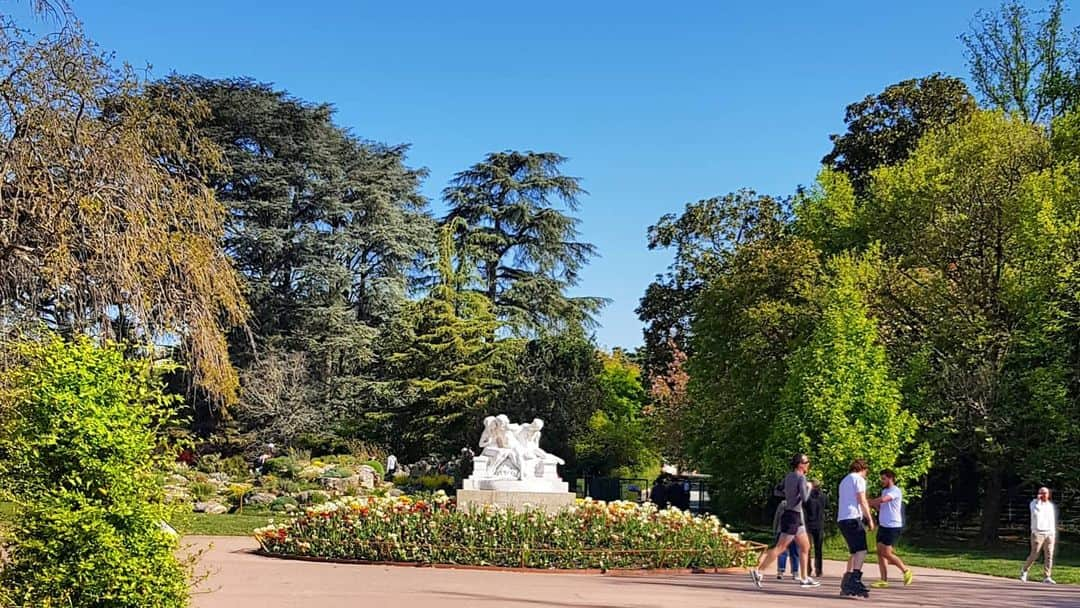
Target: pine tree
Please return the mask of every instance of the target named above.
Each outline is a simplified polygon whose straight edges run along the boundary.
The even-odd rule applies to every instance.
[[[395,371],[403,405],[395,425],[400,446],[390,446],[393,451],[413,457],[435,454],[452,454],[468,444],[466,437],[470,436],[491,403],[504,385],[503,381],[509,362],[506,345],[494,339],[500,324],[484,295],[460,289],[465,278],[461,269],[455,271],[453,233],[461,221],[456,221],[442,228],[438,259],[439,281],[428,296],[413,306],[411,334],[401,337],[401,350],[390,357],[390,365]]]

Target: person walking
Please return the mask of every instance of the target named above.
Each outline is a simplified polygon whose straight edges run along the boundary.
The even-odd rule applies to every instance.
[[[863,459],[855,459],[850,466],[848,475],[840,482],[837,520],[840,531],[846,542],[850,555],[841,585],[841,595],[869,597],[869,591],[862,582],[862,567],[867,554],[867,540],[866,529],[874,530],[874,524],[866,494],[866,479],[868,467]]]
[[[811,489],[808,499],[803,507],[806,528],[811,541],[812,559],[808,566],[810,577],[823,577],[823,557],[822,553],[826,502],[826,498],[821,489],[821,483],[818,479],[811,482]]]
[[[782,580],[785,572],[787,563],[790,560],[792,567],[791,571],[793,580],[798,580],[800,571],[800,564],[798,547],[797,543],[792,543],[788,545],[788,550],[780,553],[777,558],[777,581]],[[781,521],[783,513],[787,510],[787,500],[782,500],[775,511],[773,523],[774,539],[774,543],[778,543],[781,532]]]
[[[792,470],[785,478],[783,484],[786,506],[780,520],[780,535],[776,545],[762,555],[756,568],[749,570],[755,587],[761,588],[764,577],[761,572],[777,559],[782,552],[786,551],[793,541],[798,545],[802,569],[800,579],[802,587],[815,587],[821,585],[804,573],[808,563],[809,540],[803,521],[802,507],[809,493],[809,488],[805,477],[810,465],[809,458],[803,454],[796,454],[791,461]]]
[[[913,581],[913,573],[895,553],[894,548],[901,534],[903,526],[903,493],[896,483],[895,474],[891,469],[884,469],[880,475],[882,490],[881,496],[870,501],[870,505],[878,510],[879,523],[876,548],[880,579],[870,586],[877,588],[888,588],[888,565],[892,564],[901,570],[905,587]]]
[[[1043,552],[1044,560],[1043,566],[1044,574],[1043,583],[1057,584],[1052,578],[1053,558],[1056,543],[1057,509],[1051,498],[1051,491],[1045,487],[1040,487],[1036,498],[1032,500],[1029,506],[1031,517],[1031,551],[1020,575],[1020,580],[1026,582],[1028,578],[1028,572],[1033,563],[1038,559],[1039,554]]]

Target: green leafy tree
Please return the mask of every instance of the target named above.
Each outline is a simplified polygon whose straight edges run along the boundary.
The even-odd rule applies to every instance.
[[[449,187],[444,190],[444,198],[450,209],[446,222],[461,218],[467,227],[460,236],[459,253],[475,263],[479,270],[478,291],[488,298],[499,318],[519,333],[563,329],[584,323],[589,324],[605,302],[600,298],[567,296],[565,290],[578,284],[581,269],[596,253],[594,245],[578,241],[578,220],[568,213],[578,210],[578,198],[584,193],[579,178],[563,175],[560,168],[567,158],[554,153],[508,151],[489,154],[483,161],[456,175]]]
[[[546,421],[540,447],[565,459],[568,464],[562,469],[565,476],[570,477],[580,473],[575,450],[575,439],[587,431],[588,424],[594,412],[601,408],[604,392],[600,380],[603,369],[596,345],[579,329],[555,334],[543,335],[527,342],[517,351],[512,373],[508,375],[506,389],[489,413],[505,413],[515,420],[530,420],[536,416]]]
[[[882,92],[847,106],[845,113],[846,133],[830,135],[834,147],[821,161],[847,176],[858,193],[864,193],[869,185],[872,171],[877,168],[902,162],[924,134],[964,119],[977,107],[963,80],[939,74],[933,74],[927,77],[906,80],[889,86]]]
[[[644,368],[648,375],[662,374],[674,358],[668,344],[686,352],[692,352],[692,321],[695,304],[705,285],[716,275],[725,271],[731,257],[743,244],[773,237],[788,229],[791,218],[790,200],[758,195],[749,189],[687,204],[682,214],[666,214],[648,230],[649,249],[674,249],[674,260],[666,274],[658,277],[649,285],[636,313],[644,323]]]
[[[1051,167],[1051,145],[1043,128],[999,112],[981,111],[965,122],[927,136],[904,164],[882,169],[875,175],[874,203],[866,208],[872,238],[881,242],[893,267],[883,284],[884,327],[894,356],[910,368],[919,370],[910,383],[915,411],[929,426],[927,431],[945,464],[973,463],[982,488],[982,540],[995,541],[1004,486],[1017,472],[1016,465],[1025,455],[1022,446],[1044,434],[1040,424],[1019,426],[1033,407],[1046,408],[1057,357],[1042,358],[1058,349],[1038,354],[1059,335],[1059,302],[1071,298],[1069,284],[1060,284],[1061,261],[1072,256],[1073,237],[1062,238],[1077,219],[1070,195],[1059,198]]]
[[[0,600],[5,595],[15,606],[94,608],[176,608],[187,606],[190,568],[177,559],[178,538],[161,527],[169,518],[159,474],[171,451],[161,449],[160,437],[175,410],[176,397],[164,395],[156,371],[146,359],[126,360],[123,348],[113,345],[101,348],[82,336],[69,343],[49,334],[42,339],[9,346],[9,364],[0,377],[0,500],[14,502],[15,514],[9,531],[7,560],[0,572]]]
[[[658,472],[659,460],[643,414],[648,397],[641,380],[640,368],[629,362],[624,354],[617,351],[611,355],[601,354],[602,370],[598,378],[603,397],[599,408],[590,417],[586,431],[576,438],[575,451],[581,469],[591,475],[629,477],[651,477]]]
[[[931,452],[928,443],[915,445],[919,421],[902,407],[899,383],[892,379],[884,345],[880,342],[876,325],[869,315],[860,284],[876,280],[876,251],[871,251],[864,260],[845,253],[828,264],[832,275],[823,296],[821,318],[808,342],[792,353],[786,384],[783,388],[769,438],[763,453],[770,479],[778,479],[789,469],[790,455],[801,452],[808,454],[814,463],[816,477],[820,477],[828,487],[835,487],[847,472],[850,461],[857,457],[865,459],[874,472],[888,467],[897,470],[899,480],[914,482],[929,470]]]
[[[992,107],[1008,111],[1017,111],[1029,121],[1037,123],[1048,123],[1074,109],[1080,101],[1080,35],[1065,30],[1063,20],[1066,9],[1065,0],[1052,0],[1045,10],[1035,11],[1020,2],[1009,0],[1003,3],[997,13],[980,11],[970,31],[960,36],[966,48],[966,57],[976,89]]]

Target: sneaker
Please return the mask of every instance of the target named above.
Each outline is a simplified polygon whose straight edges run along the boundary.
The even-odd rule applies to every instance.
[[[776,577],[776,578],[778,581],[782,581],[783,579],[783,573],[778,573]]]
[[[903,581],[905,586],[909,586],[912,582],[913,578],[913,572],[909,569],[903,572]]]
[[[821,584],[817,581],[812,578],[808,577],[800,582],[800,587],[805,588],[819,587]]]
[[[1054,585],[1058,584],[1051,578],[1049,577],[1045,577],[1042,582],[1046,584]]]
[[[889,583],[885,580],[879,580],[871,584],[871,588],[882,589],[889,588]]]
[[[762,589],[762,583],[763,575],[756,570],[750,570],[751,577],[754,584],[758,589]]]
[[[1027,582],[1028,578],[1028,574],[1026,570],[1022,570],[1019,579],[1022,582]]]
[[[795,581],[799,581],[798,575],[793,573],[792,576],[792,580]]]

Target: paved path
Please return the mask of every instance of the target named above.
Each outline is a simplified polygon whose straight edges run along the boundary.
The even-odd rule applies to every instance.
[[[826,577],[821,588],[805,591],[789,580],[779,583],[770,578],[763,591],[754,590],[747,575],[658,575],[614,576],[502,572],[421,568],[323,564],[265,558],[249,553],[255,542],[243,537],[191,538],[185,540],[195,547],[213,546],[202,556],[200,568],[211,575],[194,595],[195,608],[539,608],[671,608],[722,607],[755,608],[780,605],[785,608],[851,606],[854,600],[838,598],[838,577]],[[913,586],[871,591],[873,607],[948,606],[958,608],[1080,606],[1080,588],[1041,584],[918,568]],[[825,571],[839,573],[842,565],[830,562]],[[869,579],[877,579],[875,569]]]

